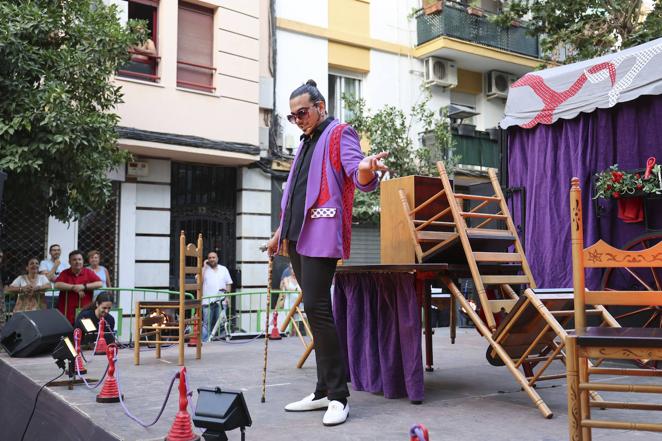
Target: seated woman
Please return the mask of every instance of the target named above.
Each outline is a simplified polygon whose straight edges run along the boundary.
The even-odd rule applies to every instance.
[[[105,292],[98,295],[95,300],[85,307],[78,315],[75,321],[74,327],[82,330],[84,336],[87,332],[82,320],[87,319],[91,320],[97,331],[93,333],[88,333],[83,340],[85,343],[94,342],[99,329],[99,321],[102,316],[105,321],[105,339],[108,344],[115,342],[114,332],[115,322],[114,316],[110,315],[110,311],[113,305],[113,298],[111,294]]]
[[[26,273],[16,278],[5,291],[7,293],[14,293],[18,295],[16,303],[13,312],[33,311],[45,308],[44,295],[45,290],[50,289],[51,285],[49,281],[45,275],[39,273],[39,260],[33,257],[28,260],[26,269]]]

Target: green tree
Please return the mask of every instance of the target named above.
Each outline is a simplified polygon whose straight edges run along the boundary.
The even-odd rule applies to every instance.
[[[369,155],[385,151],[390,152],[384,163],[389,167],[388,178],[394,178],[412,175],[436,175],[436,161],[443,161],[451,174],[460,158],[454,154],[454,142],[450,129],[450,122],[445,112],[439,113],[429,107],[430,95],[426,90],[421,101],[412,107],[408,117],[401,109],[388,105],[373,113],[367,108],[364,100],[345,96],[343,98],[353,117],[349,121],[361,136],[366,138],[370,145]],[[355,221],[369,223],[379,223],[379,190],[369,193],[356,191],[353,215]],[[422,133],[411,133],[415,125],[422,129]],[[422,145],[418,146],[421,135],[426,140]]]
[[[9,172],[9,184],[19,186],[27,199],[47,200],[48,212],[64,222],[105,205],[110,195],[111,185],[105,174],[123,163],[129,156],[117,147],[116,125],[119,118],[113,111],[122,100],[121,89],[109,81],[117,68],[128,61],[128,48],[142,42],[146,37],[144,22],[131,21],[124,27],[118,20],[116,5],[107,6],[100,0],[0,0],[0,126],[0,168]]]
[[[527,25],[531,34],[540,36],[541,47],[546,58],[555,61],[573,62],[588,59],[658,38],[662,35],[662,0],[652,0],[653,8],[646,16],[645,2],[641,0],[512,0],[506,4],[503,13],[496,17],[495,21],[504,26],[510,26],[513,20],[527,19]],[[565,60],[560,59],[559,47],[567,50]]]

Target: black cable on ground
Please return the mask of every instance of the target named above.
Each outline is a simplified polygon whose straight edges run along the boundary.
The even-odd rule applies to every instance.
[[[23,433],[21,437],[21,441],[23,441],[35,412],[39,396],[43,389],[53,382],[62,377],[65,373],[65,369],[62,369],[61,373],[56,377],[50,380],[46,384],[42,385],[36,395],[31,413]]]

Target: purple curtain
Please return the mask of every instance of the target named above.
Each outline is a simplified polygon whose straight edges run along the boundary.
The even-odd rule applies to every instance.
[[[527,257],[538,285],[542,287],[572,287],[572,262],[570,240],[569,192],[571,177],[579,177],[582,190],[585,247],[601,239],[619,248],[645,232],[643,223],[627,224],[616,218],[617,204],[614,200],[599,201],[604,210],[600,217],[596,217],[596,208],[590,195],[592,175],[616,163],[623,169],[644,168],[648,157],[654,156],[662,163],[662,96],[644,96],[633,101],[619,104],[609,109],[597,109],[589,114],[581,114],[571,120],[559,120],[551,125],[539,125],[531,129],[516,127],[509,129],[509,186],[526,188],[525,244]],[[593,270],[587,274],[587,288],[594,289],[599,288],[602,271]],[[520,212],[519,201],[515,201],[512,208],[515,224],[521,223],[518,217]],[[659,212],[650,214],[662,217]]]
[[[422,361],[420,308],[416,299],[414,275],[407,273],[337,273],[335,279],[333,310],[341,346],[345,353],[352,387],[356,390],[377,393],[383,393],[386,398],[396,398],[407,397],[413,401],[422,401],[424,396],[424,385]]]

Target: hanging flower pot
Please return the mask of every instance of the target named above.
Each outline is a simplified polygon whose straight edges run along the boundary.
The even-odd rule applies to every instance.
[[[439,13],[443,10],[443,5],[444,5],[443,1],[433,0],[424,0],[423,2],[423,6],[424,12],[427,16],[432,14]]]
[[[618,208],[618,212],[617,214],[618,218],[627,223],[636,223],[644,221],[644,215],[643,198],[639,196],[638,197],[620,198],[617,200]]]
[[[477,7],[472,6],[468,6],[467,8],[467,12],[468,14],[480,17],[482,17],[484,14],[483,10]]]

